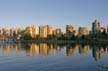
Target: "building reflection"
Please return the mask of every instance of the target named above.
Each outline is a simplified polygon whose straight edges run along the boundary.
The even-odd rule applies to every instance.
[[[80,45],[79,48],[79,53],[85,55],[86,55],[89,49],[89,45]]]
[[[5,53],[9,54],[13,52],[17,52],[16,53],[21,51],[22,49],[21,45],[19,44],[0,44],[0,51]]]
[[[75,47],[72,45],[67,45],[66,50],[66,51],[67,56],[74,56],[75,53],[74,52]]]
[[[97,61],[100,59],[100,55],[98,47],[94,46],[93,45],[92,51],[93,55],[92,53],[94,59]]]
[[[104,54],[108,52],[107,48],[108,50],[108,47],[104,46],[103,47],[94,45],[92,47],[93,58],[97,61],[100,60],[100,59],[103,53]]]
[[[43,43],[39,44],[40,50],[39,48],[39,52],[40,54],[46,56],[44,55],[49,55],[50,54],[49,51],[49,46],[46,44],[44,43],[42,44]]]
[[[29,54],[34,56],[35,55],[39,55],[39,45],[31,44],[30,49],[30,50]]]
[[[63,51],[65,50],[67,56],[74,56],[77,52],[77,54],[86,55],[89,53],[91,53],[93,58],[94,58],[95,61],[97,61],[101,59],[102,54],[103,54],[107,53],[108,55],[108,46],[102,46],[92,45],[78,44],[72,44],[64,45],[50,44],[42,43],[38,44],[32,43],[28,43],[30,44],[0,44],[0,52],[8,54],[15,53],[19,54],[20,53],[26,53],[26,55],[31,56],[39,56],[43,55],[41,56],[46,56],[50,55],[54,53],[54,54],[57,53],[55,54],[62,52],[63,49]]]
[[[40,55],[45,56],[47,56],[53,53],[54,52],[59,53],[61,51],[61,47],[60,47],[56,45],[50,45],[45,43],[37,44],[33,43],[29,45],[29,50],[26,50],[27,55],[34,56]]]

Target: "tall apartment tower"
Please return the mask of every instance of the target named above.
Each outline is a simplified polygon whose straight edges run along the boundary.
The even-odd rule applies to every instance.
[[[47,26],[40,26],[40,38],[47,38],[47,33],[48,29],[47,31]]]
[[[32,37],[38,37],[39,35],[39,26],[35,25],[33,25],[32,28]]]
[[[66,35],[70,36],[74,34],[74,26],[72,25],[67,25],[66,28]]]
[[[53,35],[53,28],[51,26],[47,25],[47,36],[49,36]]]
[[[97,20],[95,20],[92,24],[92,34],[98,34],[100,31],[101,27],[100,26],[100,22]]]

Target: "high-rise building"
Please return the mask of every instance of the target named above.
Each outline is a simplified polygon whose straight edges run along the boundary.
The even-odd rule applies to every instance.
[[[97,20],[95,20],[92,24],[92,34],[98,34],[99,33],[101,28],[100,27],[100,22]]]
[[[51,26],[47,25],[47,35],[50,36],[53,34],[53,28]]]
[[[37,26],[33,25],[32,28],[32,37],[34,38],[39,37],[39,26]]]
[[[15,30],[14,28],[13,35],[13,39],[20,39],[22,36],[23,35],[25,34],[25,29],[23,28],[16,28]]]
[[[13,37],[13,29],[9,28],[3,28],[2,31],[4,36],[6,36],[10,38]]]
[[[32,27],[28,26],[28,28],[27,26],[25,30],[26,32],[26,33],[30,34],[32,37]]]
[[[33,37],[31,38],[35,38],[39,36],[39,26],[33,25],[34,26],[30,26],[26,27],[25,31],[27,31],[25,32],[29,34]]]
[[[56,36],[56,29],[54,27],[53,31],[53,35]]]
[[[1,29],[0,31],[0,35],[2,35],[3,31]]]
[[[59,37],[62,35],[61,29],[57,28],[59,29],[56,29],[56,36]]]
[[[108,33],[108,25],[107,27],[107,35]]]
[[[67,25],[66,28],[66,35],[71,36],[75,33],[73,32],[74,30],[74,26],[70,25]]]
[[[86,35],[90,34],[89,33],[86,27],[79,27],[79,36]]]
[[[10,37],[13,38],[13,34],[14,30],[12,29],[10,29]]]
[[[40,26],[40,38],[47,38],[47,32],[48,34],[47,30],[48,32],[47,27],[47,26]]]

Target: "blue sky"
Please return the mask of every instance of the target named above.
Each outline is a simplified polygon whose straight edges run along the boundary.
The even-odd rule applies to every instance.
[[[91,29],[92,24],[91,23],[96,19],[98,19],[101,23],[102,26],[106,27],[108,24],[108,0],[0,0],[0,28],[7,27],[14,27],[12,28],[19,27],[24,27],[26,26],[35,24],[36,25],[42,25],[47,24],[58,28],[58,27],[65,31],[65,27],[67,24],[71,24],[75,26],[76,29],[81,26],[84,26],[88,28],[89,29]]]

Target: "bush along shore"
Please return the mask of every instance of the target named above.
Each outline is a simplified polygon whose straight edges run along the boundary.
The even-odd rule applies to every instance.
[[[32,42],[39,43],[48,43],[59,44],[63,44],[67,43],[65,44],[70,43],[83,43],[96,44],[107,44],[108,42],[108,34],[104,33],[106,34],[99,34],[93,35],[89,35],[75,36],[74,35],[70,36],[61,35],[60,37],[52,36],[46,38],[42,38],[36,37],[37,38],[32,38],[29,34],[25,35],[18,40],[14,39],[12,39],[14,40],[10,39],[12,41],[5,41],[8,42],[13,42],[11,43],[15,42],[13,43],[20,43],[18,42],[23,43],[28,43]]]
[[[52,36],[51,36],[47,38],[40,38],[36,37],[38,38],[33,38],[29,35],[27,35],[23,36],[21,40],[19,41],[23,43],[28,42],[42,43],[52,43],[56,44],[56,43],[61,44],[65,43],[63,44],[68,43],[83,43],[96,44],[107,44],[108,42],[108,34],[104,33],[101,34],[91,35],[74,36],[75,35],[69,36],[61,35],[60,37]]]
[[[68,44],[75,43],[88,44],[108,44],[108,40],[22,40],[19,42],[24,43],[33,43],[31,42],[36,43],[43,43],[56,44],[66,44],[70,43]]]

